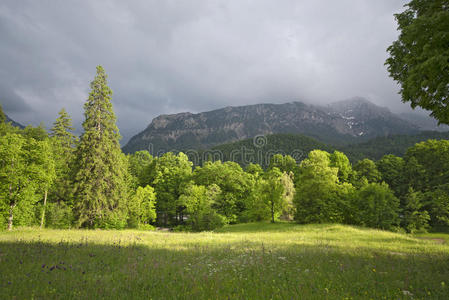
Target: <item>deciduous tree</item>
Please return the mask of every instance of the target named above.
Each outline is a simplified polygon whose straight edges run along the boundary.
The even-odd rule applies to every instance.
[[[158,158],[153,161],[150,167],[151,171],[150,176],[150,181],[155,190],[157,199],[156,205],[157,211],[157,222],[162,225],[176,225],[180,223],[183,218],[182,213],[183,207],[178,206],[177,201],[185,184],[189,182],[192,172],[192,162],[189,161],[187,156],[182,152],[176,155],[170,152]]]
[[[148,185],[144,187],[139,186],[137,189],[135,194],[133,195],[128,203],[128,209],[129,213],[128,220],[128,225],[131,227],[138,227],[142,224],[149,224],[156,220],[156,210],[155,206],[156,202],[156,195],[154,191],[153,187]]]
[[[441,123],[449,124],[449,46],[449,4],[447,0],[412,0],[406,5],[407,9],[403,12],[395,15],[400,33],[399,37],[388,49],[390,56],[386,62],[391,77],[401,85],[402,102],[409,102],[413,108],[418,106],[431,111],[431,115]]]
[[[343,222],[344,217],[344,211],[345,205],[342,203],[338,193],[339,189],[338,184],[338,168],[330,166],[330,154],[324,151],[318,150],[314,150],[309,153],[308,158],[302,161],[300,165],[299,175],[295,198],[296,210],[296,214],[295,218],[298,222],[303,223]]]

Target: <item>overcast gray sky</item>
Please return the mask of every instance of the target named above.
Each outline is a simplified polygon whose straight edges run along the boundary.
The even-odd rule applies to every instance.
[[[50,127],[61,107],[65,107],[72,116],[78,129],[83,117],[83,104],[87,97],[96,66],[102,64],[109,76],[110,86],[114,92],[113,102],[120,130],[125,139],[145,128],[154,116],[184,111],[199,112],[231,105],[241,105],[265,102],[282,103],[295,100],[311,103],[326,103],[356,96],[365,97],[378,104],[396,111],[409,107],[401,103],[397,85],[388,76],[384,63],[387,56],[386,49],[398,35],[393,14],[402,11],[405,0],[201,0],[84,1],[28,0],[1,0],[0,8],[0,100],[7,115],[24,124],[38,124],[42,121]]]

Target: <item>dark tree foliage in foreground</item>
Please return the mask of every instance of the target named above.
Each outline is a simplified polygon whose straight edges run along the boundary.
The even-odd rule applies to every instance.
[[[412,0],[406,5],[407,9],[403,12],[395,15],[400,33],[399,38],[388,49],[390,56],[386,62],[391,77],[401,85],[401,93],[403,102],[409,102],[413,108],[418,106],[430,111],[432,116],[436,118],[440,123],[449,124],[449,7],[449,0]]]

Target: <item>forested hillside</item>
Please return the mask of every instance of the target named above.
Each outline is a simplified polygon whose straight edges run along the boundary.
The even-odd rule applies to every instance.
[[[380,159],[383,155],[392,154],[398,156],[403,156],[408,148],[413,146],[415,144],[429,139],[442,140],[449,140],[449,131],[445,132],[427,131],[414,135],[396,135],[384,137],[378,137],[365,142],[357,143],[337,148],[347,154],[351,161],[356,161],[364,158],[368,158],[376,160]]]
[[[278,134],[263,136],[257,136],[251,139],[216,146],[207,151],[190,152],[186,152],[192,160],[199,163],[209,158],[234,161],[245,167],[249,163],[258,163],[265,167],[269,164],[270,157],[276,154],[287,154],[292,156],[299,162],[305,158],[308,152],[315,149],[324,150],[330,152],[337,150],[344,152],[348,157],[350,161],[355,163],[359,160],[366,158],[377,160],[383,156],[388,154],[392,154],[398,156],[403,156],[406,152],[408,148],[419,142],[425,141],[429,139],[441,140],[445,140],[449,139],[449,132],[443,132],[428,131],[413,135],[396,135],[384,137],[379,137],[363,142],[346,145],[336,145],[323,143],[307,136],[294,134]]]

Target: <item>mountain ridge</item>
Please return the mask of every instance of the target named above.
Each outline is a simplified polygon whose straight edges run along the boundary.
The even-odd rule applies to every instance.
[[[210,111],[198,113],[183,112],[177,114],[161,115],[153,119],[146,129],[131,138],[123,148],[124,152],[128,153],[140,150],[151,150],[155,153],[177,150],[196,149],[205,149],[221,144],[241,140],[259,135],[282,133],[303,134],[317,139],[322,142],[341,143],[349,143],[358,140],[394,134],[409,134],[419,132],[419,128],[408,121],[404,120],[384,107],[380,107],[363,98],[357,97],[323,106],[307,104],[295,101],[282,104],[265,103],[242,106],[230,106]]]
[[[22,129],[26,127],[21,124],[17,122],[12,119],[7,115],[5,114],[6,119],[6,123],[12,123],[10,124],[16,127],[22,128]]]

